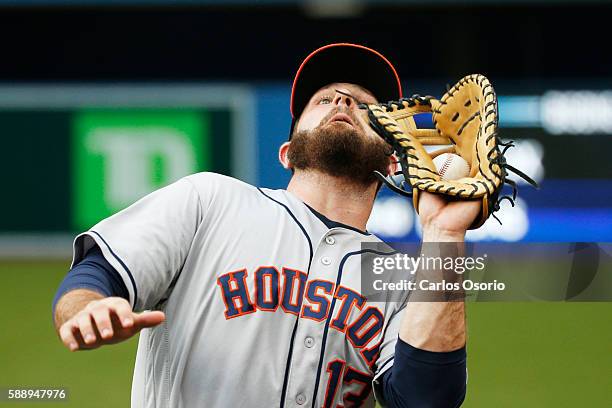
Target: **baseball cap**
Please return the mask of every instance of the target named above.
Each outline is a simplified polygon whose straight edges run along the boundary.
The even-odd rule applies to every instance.
[[[381,102],[396,100],[402,97],[402,91],[400,79],[393,65],[380,53],[370,48],[360,45],[348,43],[334,43],[318,48],[307,56],[299,67],[293,82],[290,106],[291,115],[293,120],[291,130],[314,93],[324,86],[336,82],[354,83],[363,87],[372,93]]]

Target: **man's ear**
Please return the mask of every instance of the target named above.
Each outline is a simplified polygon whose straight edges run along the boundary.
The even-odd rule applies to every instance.
[[[390,162],[387,168],[387,174],[392,176],[397,172],[401,170],[401,167],[399,163],[398,164],[398,159],[396,155],[392,154],[390,157]]]
[[[279,161],[284,168],[288,169],[292,168],[291,164],[288,158],[288,153],[289,147],[291,143],[292,142],[288,141],[282,144],[279,149],[279,153],[278,155]]]

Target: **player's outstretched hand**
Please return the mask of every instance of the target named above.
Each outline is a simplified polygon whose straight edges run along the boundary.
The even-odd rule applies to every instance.
[[[108,297],[89,302],[84,309],[77,313],[60,327],[59,334],[63,343],[72,351],[97,348],[103,345],[121,342],[131,337],[144,328],[156,326],[164,321],[165,317],[164,313],[160,311],[147,311],[140,313],[134,313],[130,305],[125,299],[118,297]]]

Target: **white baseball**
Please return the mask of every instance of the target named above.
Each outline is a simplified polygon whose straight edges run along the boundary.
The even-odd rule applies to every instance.
[[[433,162],[442,180],[456,180],[468,176],[470,172],[470,167],[465,159],[458,155],[450,153],[443,153],[434,158]]]

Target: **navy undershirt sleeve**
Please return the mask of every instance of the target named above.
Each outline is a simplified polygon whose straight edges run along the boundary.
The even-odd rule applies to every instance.
[[[394,408],[406,407],[431,408],[455,408],[460,406],[465,398],[467,374],[466,369],[466,347],[450,352],[431,352],[415,348],[398,338],[395,350],[393,366],[383,374],[382,383],[382,396],[387,407]]]
[[[58,289],[54,298],[52,310],[54,315],[56,305],[61,296],[70,290],[79,289],[90,289],[108,297],[113,296],[117,296],[129,300],[129,294],[126,286],[119,274],[104,257],[99,247],[95,246],[94,248],[90,249],[82,260],[70,270],[63,280]]]

